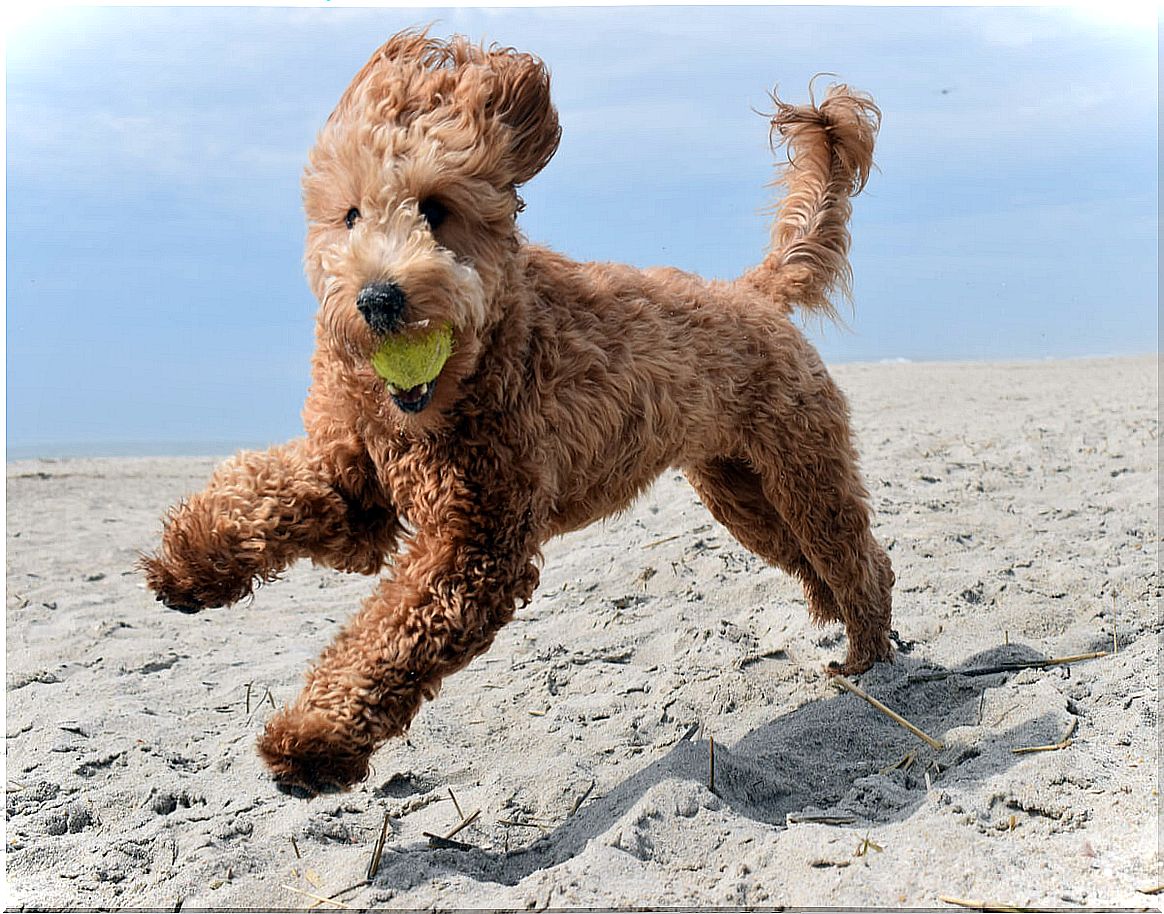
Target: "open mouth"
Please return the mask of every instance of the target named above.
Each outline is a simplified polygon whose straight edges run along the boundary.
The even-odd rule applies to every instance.
[[[431,402],[436,381],[453,351],[453,330],[448,322],[435,323],[425,320],[406,325],[381,339],[371,357],[371,367],[383,382],[395,405],[404,412],[415,414],[425,409]]]
[[[436,379],[407,389],[402,389],[390,383],[385,385],[395,405],[403,411],[410,413],[419,413],[428,406],[431,401],[436,383]]]

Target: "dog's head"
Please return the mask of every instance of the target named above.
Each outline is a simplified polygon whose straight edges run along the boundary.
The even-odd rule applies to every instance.
[[[355,77],[318,137],[303,182],[308,228],[305,263],[309,282],[320,303],[317,340],[326,353],[371,383],[371,356],[390,335],[418,326],[452,325],[453,352],[434,382],[403,391],[387,385],[383,390],[406,422],[429,410],[436,412],[456,400],[460,384],[474,370],[485,333],[504,317],[504,295],[520,240],[515,219],[522,205],[516,189],[544,167],[557,148],[561,129],[549,95],[549,74],[539,59],[508,49],[478,47],[459,37],[443,42],[415,32],[404,32],[385,43]]]

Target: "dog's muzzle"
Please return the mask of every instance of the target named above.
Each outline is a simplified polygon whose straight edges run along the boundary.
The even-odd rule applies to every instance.
[[[408,298],[400,286],[390,281],[371,282],[362,288],[356,298],[356,307],[376,337],[385,337],[401,330],[405,325],[405,314]],[[418,413],[424,410],[432,400],[436,379],[405,390],[387,383],[387,389],[397,407],[406,413]]]
[[[373,282],[362,288],[356,297],[356,307],[376,335],[384,335],[398,330],[403,321],[407,298],[402,288],[393,282]]]

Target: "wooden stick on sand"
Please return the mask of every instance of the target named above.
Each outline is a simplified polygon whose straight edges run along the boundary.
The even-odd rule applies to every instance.
[[[304,896],[312,899],[318,904],[332,904],[339,908],[351,909],[351,906],[332,898],[323,897],[287,884],[282,884],[282,888],[292,891]]]
[[[977,676],[1028,669],[1038,669],[1051,666],[1068,664],[1108,656],[1108,651],[1098,651],[1083,654],[1052,658],[1046,660],[1007,662],[985,667],[909,674],[908,679],[911,683],[943,680],[956,675]]]
[[[1055,744],[1014,748],[1011,750],[1013,754],[1023,754],[1059,750],[1067,748],[1072,744],[1072,737],[1078,725],[1078,718],[1073,718],[1062,740]]]
[[[940,750],[944,748],[944,744],[930,736],[910,722],[862,690],[842,675],[836,675],[831,679],[834,684],[847,690],[867,702],[876,709],[923,740],[935,750]]]
[[[429,841],[431,847],[452,848],[463,850],[472,849],[472,845],[452,840],[455,835],[472,823],[480,816],[479,808],[465,818],[454,828],[444,836],[437,835],[429,832],[421,832]]]
[[[989,901],[961,899],[947,896],[939,896],[939,900],[946,903],[976,910],[990,912],[1022,912],[1020,913],[1042,911],[1047,909],[1038,907],[1027,907]]]
[[[383,852],[389,827],[389,814],[385,812],[382,823],[382,827],[378,838],[374,846],[367,871],[366,878],[369,882],[373,880],[381,864]]]

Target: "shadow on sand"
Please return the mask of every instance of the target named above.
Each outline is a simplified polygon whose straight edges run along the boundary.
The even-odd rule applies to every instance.
[[[906,820],[927,797],[926,770],[937,787],[957,768],[959,784],[980,782],[1010,767],[1020,758],[1010,748],[1060,739],[1061,718],[1047,713],[1007,731],[990,732],[991,751],[954,743],[937,752],[859,698],[841,691],[807,703],[753,730],[733,746],[715,745],[715,794],[708,790],[710,746],[706,739],[682,739],[660,757],[601,796],[591,796],[573,815],[529,844],[513,849],[434,849],[425,844],[398,847],[384,857],[373,887],[403,892],[444,872],[464,874],[476,880],[513,885],[535,872],[561,863],[580,853],[589,841],[609,831],[650,789],[667,780],[691,783],[675,802],[678,815],[695,815],[700,805],[715,808],[728,807],[736,814],[778,827],[785,827],[787,815],[807,812],[852,818],[854,828]],[[983,692],[1006,681],[1008,673],[971,677],[955,674],[933,681],[910,681],[919,672],[950,672],[902,654],[894,665],[879,665],[861,676],[861,687],[940,741],[954,727],[979,727]],[[1031,662],[1048,659],[1027,647],[1010,643],[970,657],[963,669],[1013,662]],[[916,761],[910,766],[892,767],[916,749]],[[529,832],[517,829],[516,841]]]

